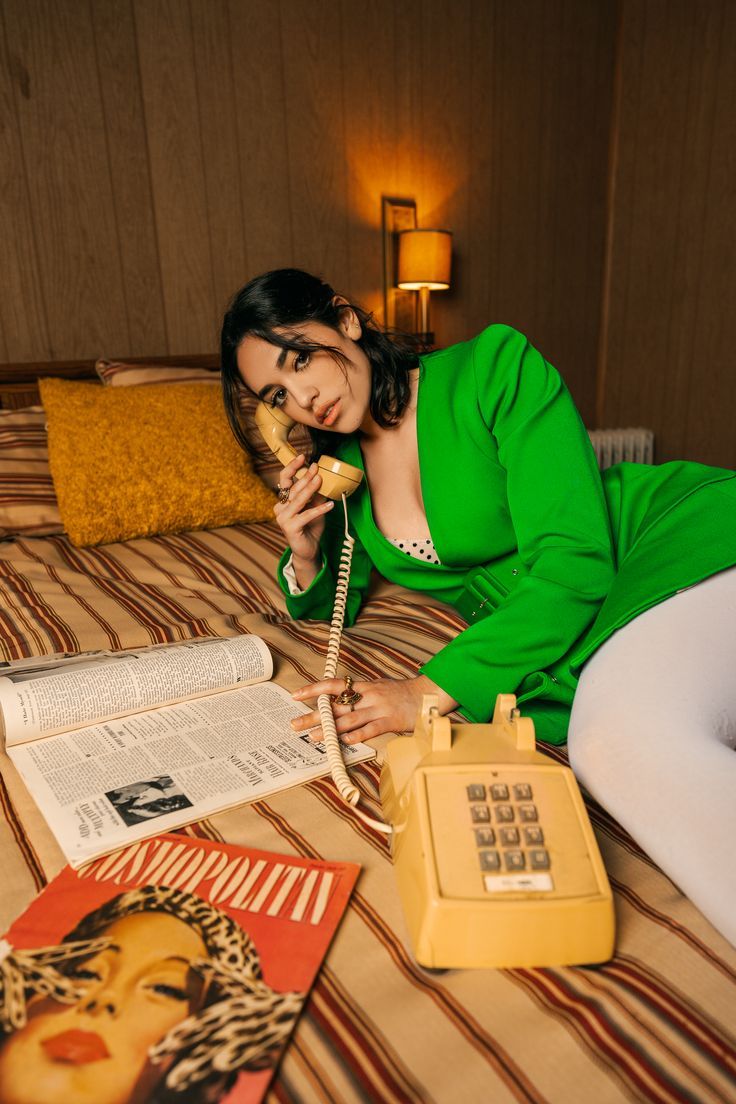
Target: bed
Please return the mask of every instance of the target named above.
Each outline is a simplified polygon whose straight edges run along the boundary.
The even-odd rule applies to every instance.
[[[736,953],[601,807],[587,805],[615,894],[618,946],[614,960],[596,968],[429,972],[416,965],[409,950],[386,840],[352,815],[324,779],[185,828],[193,836],[312,857],[356,861],[362,869],[356,892],[267,1097],[272,1102],[534,1101],[573,1102],[736,1100]],[[0,546],[0,649],[3,659],[96,648],[124,648],[201,636],[252,632],[264,637],[275,657],[275,679],[289,690],[320,674],[325,659],[327,625],[291,622],[273,577],[282,544],[278,528],[268,519],[75,548],[54,518],[54,492],[42,460],[44,414],[37,406],[36,376],[96,379],[93,362],[75,363],[0,367],[0,446],[21,463],[8,495],[24,518],[16,531],[6,521]],[[359,678],[409,674],[464,625],[453,610],[378,579],[357,624],[343,635],[342,664]],[[7,758],[3,757],[1,799],[2,931],[64,863],[58,847]],[[355,770],[357,784],[376,809],[383,738],[375,742],[380,758]],[[212,357],[176,359],[186,368],[214,369]],[[564,762],[565,749],[549,749],[549,754]],[[17,482],[24,469],[34,487]]]

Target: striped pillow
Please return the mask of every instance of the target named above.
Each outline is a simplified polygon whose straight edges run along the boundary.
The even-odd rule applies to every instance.
[[[0,540],[20,536],[39,536],[62,533],[63,529],[54,487],[49,468],[47,436],[44,411],[40,405],[14,410],[0,410]]]
[[[146,364],[139,364],[116,361],[99,358],[95,365],[95,370],[103,384],[113,387],[181,382],[202,382],[220,384],[220,370],[195,367],[164,365],[153,362]]]

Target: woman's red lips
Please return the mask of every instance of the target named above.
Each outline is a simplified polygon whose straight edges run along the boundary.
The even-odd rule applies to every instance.
[[[339,411],[340,399],[333,402],[326,404],[318,410],[316,415],[317,419],[321,424],[330,425],[335,421]]]
[[[87,1032],[77,1029],[71,1029],[41,1041],[41,1045],[48,1056],[55,1061],[64,1062],[74,1065],[82,1065],[110,1057],[109,1051],[101,1037],[95,1033]]]

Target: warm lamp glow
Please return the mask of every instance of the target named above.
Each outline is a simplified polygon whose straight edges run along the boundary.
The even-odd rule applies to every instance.
[[[399,232],[398,288],[419,292],[419,337],[428,347],[433,344],[434,336],[430,330],[429,315],[429,293],[433,290],[445,290],[449,288],[451,263],[452,235],[450,231],[431,229],[410,229]]]
[[[449,286],[450,280],[452,235],[450,231],[429,229],[413,229],[402,231],[399,235],[398,286],[405,290],[419,290],[424,287],[433,290],[446,290]]]

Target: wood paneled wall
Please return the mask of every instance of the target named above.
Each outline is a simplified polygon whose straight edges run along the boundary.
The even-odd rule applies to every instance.
[[[0,361],[25,361],[127,355],[199,353],[215,349],[222,310],[234,290],[258,271],[293,263],[316,271],[381,315],[380,195],[415,196],[420,223],[454,230],[453,288],[432,296],[434,327],[442,344],[469,337],[493,319],[508,322],[525,331],[564,374],[588,424],[645,424],[655,429],[660,460],[680,456],[736,467],[734,402],[736,174],[736,4],[728,0],[311,0],[0,0]]]
[[[202,352],[215,348],[222,311],[229,297],[247,278],[270,267],[294,264],[315,270],[377,312],[381,305],[380,195],[415,196],[420,225],[450,227],[456,236],[453,290],[433,296],[435,329],[442,344],[468,337],[494,319],[521,327],[564,372],[588,420],[594,415],[616,2],[568,0],[198,0],[2,0],[0,126],[0,361]]]
[[[655,430],[658,459],[688,458],[736,469],[736,61],[736,4],[727,0],[623,0],[614,115],[614,148],[608,258],[599,378],[598,424],[645,424]]]

